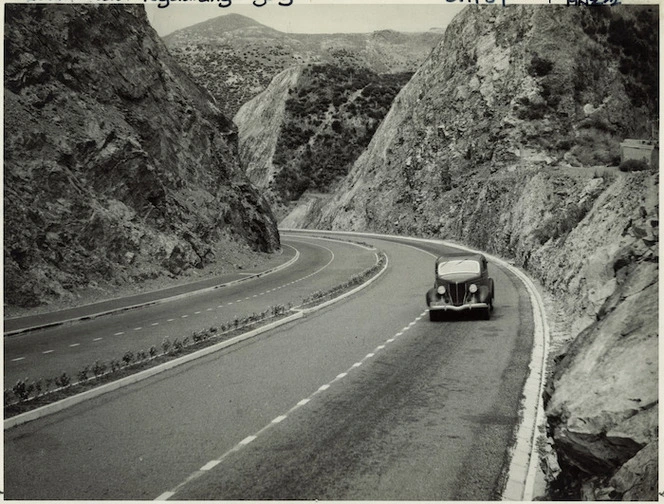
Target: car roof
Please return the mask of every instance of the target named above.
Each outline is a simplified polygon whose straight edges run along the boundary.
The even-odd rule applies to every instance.
[[[464,259],[481,261],[485,260],[484,254],[476,253],[460,252],[458,253],[450,253],[443,255],[439,256],[436,261],[437,264],[443,262],[455,260],[464,260]]]

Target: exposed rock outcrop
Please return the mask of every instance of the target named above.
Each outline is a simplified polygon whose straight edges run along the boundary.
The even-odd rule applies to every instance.
[[[362,67],[341,67],[327,64],[294,67],[277,75],[265,91],[242,106],[234,119],[239,128],[241,161],[251,181],[263,190],[276,215],[281,215],[306,192],[327,193],[346,175],[356,159],[369,143],[374,132],[389,109],[395,96],[412,75],[408,73],[378,75]]]
[[[230,117],[236,114],[242,105],[263,91],[277,74],[294,66],[325,63],[337,66],[350,66],[367,68],[376,73],[414,72],[427,57],[432,48],[438,43],[442,35],[437,29],[418,33],[402,33],[390,30],[384,30],[372,33],[346,34],[318,34],[284,33],[237,14],[227,14],[177,31],[164,37],[165,42],[178,62],[210,90],[219,101],[220,109]]]
[[[289,93],[295,86],[302,72],[302,67],[295,66],[280,73],[275,77],[267,88],[255,98],[244,104],[235,116],[234,121],[238,126],[240,142],[240,158],[248,176],[253,183],[262,188],[267,188],[275,173],[273,160],[280,132],[283,125],[285,113],[285,106]]]
[[[238,163],[236,126],[215,107],[209,94],[189,78],[174,61],[146,19],[143,5],[6,5],[5,16],[4,103],[5,137],[4,182],[4,284],[5,304],[28,307],[69,295],[76,289],[95,282],[132,282],[165,274],[174,275],[223,257],[225,246],[230,243],[269,253],[279,247],[279,236],[270,209],[245,176]]]
[[[557,360],[548,388],[547,409],[549,427],[562,472],[558,480],[568,493],[557,498],[656,498],[657,390],[658,175],[652,172],[626,173],[618,171],[619,143],[626,137],[649,138],[657,121],[657,9],[639,6],[587,9],[548,6],[470,7],[452,21],[441,43],[398,96],[370,144],[332,198],[306,200],[281,222],[287,226],[380,231],[457,240],[517,260],[544,283],[568,310],[570,327],[579,335]]]

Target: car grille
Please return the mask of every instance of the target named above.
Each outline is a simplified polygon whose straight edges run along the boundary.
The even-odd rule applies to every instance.
[[[456,283],[449,283],[449,291],[452,304],[456,306],[462,305],[464,302],[466,294],[466,284],[464,283],[454,284]]]

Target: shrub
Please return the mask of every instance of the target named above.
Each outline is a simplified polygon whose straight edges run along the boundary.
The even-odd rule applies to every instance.
[[[96,360],[93,365],[93,366],[92,370],[95,377],[98,378],[104,374],[106,372],[107,366],[106,364],[98,360]]]
[[[149,352],[150,357],[152,358],[156,357],[157,353],[157,350],[155,346],[154,345],[150,347]]]
[[[62,374],[54,379],[56,386],[63,388],[69,387],[71,384],[71,378],[66,374],[68,373],[64,372]]]
[[[128,351],[123,355],[122,360],[125,364],[125,365],[129,365],[133,360],[134,359],[134,355],[133,352],[129,351]]]
[[[173,353],[176,354],[180,353],[183,349],[183,343],[178,340],[180,339],[176,338],[173,343]]]
[[[619,169],[620,171],[625,172],[642,171],[646,171],[650,169],[649,165],[645,161],[641,160],[630,159],[625,161],[620,164]]]
[[[542,58],[536,54],[532,57],[529,69],[529,75],[534,76],[541,77],[549,74],[553,67],[553,62],[544,58]]]
[[[117,371],[121,368],[121,363],[116,359],[112,359],[110,362],[111,372],[115,373]]]
[[[83,369],[78,372],[77,377],[79,382],[82,382],[87,380],[88,378],[88,374],[90,370],[90,368],[87,364]]]
[[[18,380],[16,384],[12,387],[12,391],[15,396],[21,401],[27,400],[32,390],[32,386],[27,386],[27,378],[24,380]]]
[[[164,354],[167,354],[171,346],[171,344],[168,338],[166,336],[162,342],[162,349]]]

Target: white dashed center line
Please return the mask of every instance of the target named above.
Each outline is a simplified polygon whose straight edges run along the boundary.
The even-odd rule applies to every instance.
[[[222,461],[218,460],[214,460],[209,462],[200,469],[202,471],[207,471],[213,468]]]
[[[25,357],[19,357],[17,358],[12,359],[11,358],[12,362],[17,362],[25,359]]]
[[[272,426],[285,420],[289,416],[286,413],[275,418],[267,425],[258,431],[255,435],[251,435],[245,438],[241,441],[233,448],[217,459],[209,462],[202,467],[200,471],[207,471],[219,464],[227,455],[252,442],[262,433]],[[332,382],[339,380],[347,376],[348,372],[354,368],[359,368],[364,360],[374,357],[377,352],[385,348],[385,344],[382,344],[377,346],[374,352],[368,353],[362,361],[354,363],[348,371],[338,374],[331,382],[321,386],[308,397],[301,400],[287,412],[289,413],[300,407],[305,405],[316,395],[329,389]],[[167,492],[160,495],[156,500],[166,500],[173,496],[179,488],[186,484],[198,475],[195,473],[175,488],[175,491]],[[387,340],[386,343],[393,342],[395,338],[401,335],[418,321],[427,312],[425,311],[417,318],[393,337]]]
[[[247,437],[241,441],[240,442],[239,444],[244,446],[247,445],[256,439],[256,436],[249,436]]]
[[[54,352],[54,350],[46,350],[48,351],[44,351],[41,353],[45,354],[49,354]]]

